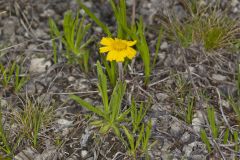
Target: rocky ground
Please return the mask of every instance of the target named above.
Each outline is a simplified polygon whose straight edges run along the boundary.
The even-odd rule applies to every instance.
[[[9,144],[17,144],[14,154],[14,159],[20,160],[45,160],[62,159],[71,160],[84,159],[88,160],[105,159],[127,159],[125,147],[112,135],[99,136],[96,129],[89,125],[88,111],[69,99],[69,95],[74,93],[94,104],[101,103],[96,87],[97,79],[95,65],[98,55],[98,44],[91,44],[91,70],[89,74],[83,73],[79,67],[67,64],[64,59],[57,64],[53,63],[52,47],[48,23],[49,16],[57,21],[60,26],[62,22],[64,12],[70,9],[77,12],[78,6],[76,0],[0,0],[0,60],[1,64],[7,64],[11,61],[15,61],[22,66],[22,76],[29,75],[30,79],[20,93],[16,94],[9,88],[0,87],[0,96],[4,127],[8,130]],[[239,131],[239,122],[234,121],[233,112],[226,97],[231,94],[237,96],[236,75],[240,58],[239,51],[223,51],[217,54],[207,54],[198,46],[193,46],[186,50],[187,55],[183,56],[181,48],[166,37],[162,40],[156,67],[153,71],[149,85],[145,88],[143,82],[143,68],[141,62],[137,60],[134,70],[127,78],[129,82],[126,97],[133,96],[143,100],[151,97],[152,103],[145,119],[151,119],[153,123],[151,142],[157,142],[149,151],[151,159],[186,159],[199,160],[212,158],[219,159],[225,157],[230,160],[235,155],[240,156],[239,152],[231,152],[231,146],[220,146],[216,144],[212,153],[208,153],[206,146],[200,138],[200,128],[206,127],[206,106],[211,105],[215,106],[218,113],[216,117],[222,129],[225,125],[220,108],[222,108],[232,129]],[[137,0],[137,6],[136,10],[137,16],[142,15],[146,24],[148,44],[153,55],[158,34],[157,30],[161,24],[163,16],[170,10],[180,19],[184,19],[188,15],[181,0]],[[49,114],[44,127],[42,125],[37,147],[33,147],[30,141],[24,137],[19,143],[16,141],[21,125],[11,122],[11,117],[16,117],[26,102],[27,97],[44,106]],[[92,0],[83,2],[88,7],[103,21],[114,28],[114,19],[108,2],[103,0]],[[193,96],[196,91],[200,96],[205,95],[206,99],[198,99],[195,94],[194,112],[191,124],[187,124],[185,120],[188,94]],[[230,6],[228,16],[240,19],[240,0],[221,0],[221,7]],[[90,33],[96,35],[98,43],[103,35],[101,28],[94,25]],[[202,0],[200,3],[211,4],[215,1]],[[132,3],[128,0],[127,4],[130,15]],[[187,59],[187,66],[183,59]],[[4,158],[4,152],[0,152]],[[189,79],[189,70],[191,75]]]

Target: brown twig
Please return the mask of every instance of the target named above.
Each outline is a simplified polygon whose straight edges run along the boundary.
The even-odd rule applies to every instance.
[[[220,93],[218,88],[216,88],[216,91],[218,95],[218,99],[220,99],[218,101],[220,108],[221,113],[224,121],[232,134],[234,133],[232,132],[230,124],[228,122],[223,110],[221,98]]]

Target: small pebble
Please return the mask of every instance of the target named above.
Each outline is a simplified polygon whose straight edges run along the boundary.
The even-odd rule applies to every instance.
[[[180,140],[184,143],[187,143],[190,139],[190,134],[187,132],[185,132],[182,136]]]
[[[214,80],[219,81],[223,81],[227,80],[227,77],[219,74],[213,74],[212,77]]]
[[[87,154],[88,156],[88,151],[86,150],[82,150],[81,152],[81,156],[82,158],[86,158]]]
[[[69,82],[75,81],[75,77],[71,76],[69,76],[68,79]]]
[[[41,73],[45,72],[47,67],[51,66],[51,62],[49,61],[45,61],[45,58],[35,58],[31,60],[30,64],[29,71],[33,73]]]
[[[71,121],[64,119],[59,119],[58,118],[57,123],[63,127],[68,127],[73,124],[73,121]]]
[[[156,96],[159,101],[163,101],[167,99],[168,97],[168,95],[163,93],[157,93]]]
[[[179,136],[183,130],[182,127],[182,126],[179,122],[175,121],[176,122],[171,123],[170,133],[175,137],[179,137]]]
[[[184,151],[185,156],[189,157],[192,151],[193,147],[189,145],[185,145],[183,148],[183,153]]]
[[[162,42],[161,46],[160,47],[161,50],[164,50],[168,48],[168,43],[166,42]]]
[[[202,124],[203,126],[205,122],[203,113],[201,111],[197,111],[193,116],[194,117],[192,121],[193,129],[196,133],[199,133],[202,126]]]

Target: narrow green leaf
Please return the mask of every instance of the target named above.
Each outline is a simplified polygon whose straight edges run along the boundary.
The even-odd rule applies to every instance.
[[[102,67],[99,61],[97,63],[98,82],[98,88],[101,95],[104,106],[104,111],[107,115],[110,112],[109,107],[108,101],[107,86],[107,79],[106,75],[103,72]]]
[[[94,41],[95,39],[94,35],[93,37],[92,35],[86,42],[79,46],[78,47],[80,50],[86,48],[87,46],[88,45]],[[91,25],[90,24],[85,27],[86,30],[86,27],[90,27]]]
[[[97,120],[93,121],[89,124],[97,127],[103,126],[104,123],[103,120]]]
[[[239,152],[239,137],[238,139],[239,135],[238,137],[239,132],[238,131],[234,131],[233,133],[233,137],[236,144],[235,147],[235,151],[238,152]]]
[[[99,131],[101,134],[105,134],[110,130],[111,126],[110,124],[106,124],[102,126]]]
[[[116,6],[114,1],[113,0],[109,0],[110,3],[113,11],[114,13],[114,15],[116,19],[117,22],[119,20],[116,18],[120,17],[118,15],[118,13],[119,15],[118,10]]]
[[[17,64],[15,71],[15,83],[14,84],[16,89],[19,84],[19,74],[20,70],[19,72],[20,69],[18,65]]]
[[[163,28],[164,27],[162,27],[159,32],[159,33],[156,45],[154,57],[153,63],[151,68],[153,68],[151,69],[155,68],[156,63],[159,51],[161,43],[161,42],[163,35],[163,30],[164,32]]]
[[[213,135],[214,138],[217,138],[218,136],[218,129],[216,125],[215,116],[215,112],[213,107],[209,107],[207,108],[208,118],[210,125]]]
[[[130,113],[131,109],[132,108],[129,108],[123,112],[121,112],[118,116],[116,120],[118,122],[123,122],[121,121],[126,120],[127,115]]]
[[[211,153],[211,145],[209,141],[206,133],[204,129],[201,129],[200,134],[202,141],[205,143],[209,153],[210,151]]]
[[[83,31],[83,27],[84,29],[83,25],[85,18],[86,17],[82,17],[82,19],[80,20],[76,34],[77,38],[76,36],[75,47],[80,46],[84,35],[87,33]]]
[[[193,116],[193,109],[194,99],[192,98],[188,98],[187,114],[186,118],[186,122],[189,124],[193,123],[192,122]]]
[[[64,36],[68,45],[66,46],[68,46],[72,45],[70,44],[71,40],[71,27],[72,23],[71,18],[72,14],[71,11],[67,11],[66,13],[65,11],[63,23]]]
[[[8,71],[8,75],[7,78],[8,76],[7,80],[9,83],[11,79],[15,70],[16,66],[16,62],[12,62],[14,63],[12,64],[9,72]]]
[[[120,132],[119,127],[115,126],[117,125],[112,125],[112,127],[114,131],[114,133],[118,136],[116,137],[121,137],[121,133]]]
[[[57,52],[57,47],[55,39],[56,37],[60,37],[60,32],[57,27],[54,21],[52,21],[54,20],[50,18],[48,21],[48,23],[50,28],[51,38],[53,49],[54,62],[56,65],[58,61]]]
[[[3,146],[0,146],[1,149],[8,154],[12,153],[11,152],[11,149],[9,144],[8,141],[6,134],[3,127],[2,118],[2,112],[0,109],[0,137],[3,144]]]
[[[107,119],[107,116],[106,118],[105,113],[101,110],[93,106],[87,102],[83,100],[79,97],[75,95],[70,95],[70,98],[74,100],[80,104],[82,106],[95,113],[99,116],[100,116]]]
[[[90,51],[88,50],[84,50],[83,59],[84,62],[83,63],[84,68],[86,73],[88,73],[88,72],[89,68],[88,70],[89,62],[89,53]]]
[[[121,19],[121,25],[127,27],[127,19],[126,12],[127,14],[126,9],[126,1],[124,0],[120,0],[120,6],[119,4],[120,10],[121,13],[120,13],[122,21]]]
[[[148,148],[148,143],[151,135],[152,125],[152,121],[150,120],[147,125],[145,133],[145,136],[143,137],[142,146],[143,151],[146,152]]]
[[[143,123],[137,139],[135,146],[135,150],[137,150],[137,149],[140,145],[144,136],[144,129],[145,127]]]
[[[144,64],[145,81],[145,85],[147,85],[148,84],[151,72],[150,61],[150,55],[148,45],[146,39],[144,35],[144,31],[143,20],[141,16],[139,23],[137,23],[137,29],[138,27],[137,33],[139,36],[137,46],[136,44],[138,51],[139,49],[140,54]]]
[[[134,137],[133,136],[125,126],[122,126],[125,133],[127,137],[131,150],[134,150],[135,146],[134,148]]]
[[[111,99],[109,105],[111,109],[111,120],[112,122],[116,121],[116,119],[118,116],[120,112],[122,101],[124,94],[125,94],[126,84],[121,82],[118,82],[115,87],[111,96]]]
[[[229,135],[229,128],[227,128],[224,134],[223,142],[225,145],[228,141]]]
[[[61,35],[59,30],[57,26],[56,25],[56,24],[53,19],[50,18],[48,21],[49,26],[51,31],[51,34],[54,34],[51,36],[58,37]]]
[[[240,106],[235,102],[234,101],[232,97],[229,97],[229,101],[231,105],[231,106],[236,114],[239,121],[240,121]]]
[[[80,6],[86,13],[96,24],[102,28],[105,33],[106,34],[110,37],[111,37],[111,33],[107,26],[98,19],[85,5],[79,0],[78,1],[78,2]]]

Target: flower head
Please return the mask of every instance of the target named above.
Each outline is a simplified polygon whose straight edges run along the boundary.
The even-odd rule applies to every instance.
[[[101,45],[105,45],[102,47],[100,47],[100,53],[104,53],[108,52],[107,56],[107,60],[110,61],[123,62],[126,57],[130,59],[134,58],[136,54],[136,50],[135,50],[131,47],[136,44],[136,40],[134,41],[129,41],[116,38],[115,39],[109,38],[104,37],[100,42]]]

